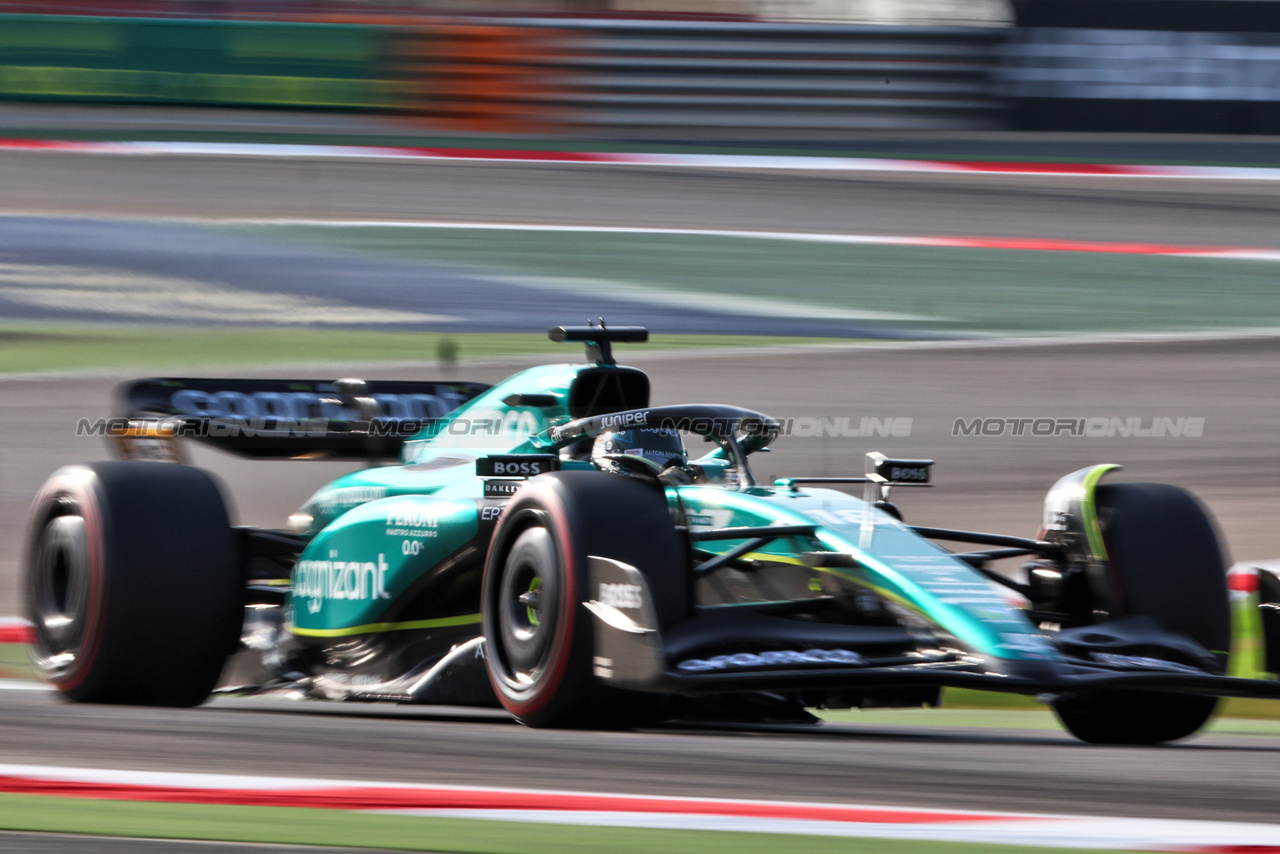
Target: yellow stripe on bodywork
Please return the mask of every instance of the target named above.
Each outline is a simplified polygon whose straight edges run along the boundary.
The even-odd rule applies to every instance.
[[[741,556],[738,560],[748,560],[760,562],[766,562],[792,565],[805,566],[803,560],[799,558],[763,552],[751,552]]]
[[[1081,520],[1090,550],[1094,558],[1100,561],[1108,560],[1098,517],[1095,497],[1096,487],[1103,476],[1111,471],[1121,469],[1121,466],[1114,464],[1101,464],[1092,468],[1084,477],[1081,484],[1083,493],[1080,503]]]
[[[357,626],[331,629],[314,629],[291,626],[290,631],[296,635],[311,637],[343,637],[363,634],[472,625],[477,625],[482,621],[479,613],[416,621],[374,623]]]

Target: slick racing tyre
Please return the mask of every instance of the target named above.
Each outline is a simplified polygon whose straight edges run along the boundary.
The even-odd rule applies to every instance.
[[[654,708],[650,696],[613,690],[597,683],[592,669],[594,648],[592,617],[583,603],[589,599],[587,556],[606,557],[635,567],[646,577],[662,626],[685,615],[689,600],[688,552],[673,524],[663,491],[653,484],[613,474],[579,471],[551,473],[531,479],[511,500],[494,535],[482,584],[482,615],[490,680],[501,703],[518,721],[530,726],[622,726],[635,722],[639,711]]]
[[[1219,656],[1219,673],[1226,672],[1226,654],[1232,637],[1225,559],[1212,521],[1196,499],[1184,489],[1164,484],[1121,483],[1099,486],[1096,497],[1099,520],[1108,557],[1114,616],[1149,615],[1166,630],[1183,634]],[[1154,744],[1181,739],[1197,732],[1212,716],[1219,701],[1215,697],[1143,691],[1108,691],[1082,695],[1056,704],[1054,709],[1067,730],[1085,742],[1100,744]]]
[[[164,706],[194,706],[204,701],[215,687],[224,662],[237,643],[243,616],[243,590],[236,539],[219,489],[209,473],[191,467],[162,462],[107,462],[61,468],[45,483],[34,503],[27,539],[25,591],[27,615],[34,627],[33,656],[40,671],[66,697],[76,701]]]

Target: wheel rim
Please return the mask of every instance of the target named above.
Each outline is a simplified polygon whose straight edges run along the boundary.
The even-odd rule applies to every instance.
[[[496,604],[498,637],[505,679],[523,688],[535,684],[546,668],[556,629],[557,603],[555,599],[555,550],[550,536],[544,528],[534,527],[521,534],[508,555],[504,567]]]
[[[55,677],[69,670],[74,664],[82,646],[88,614],[90,574],[88,543],[84,519],[75,514],[58,516],[50,520],[41,532],[32,555],[32,599],[36,657],[39,665],[49,676]]]

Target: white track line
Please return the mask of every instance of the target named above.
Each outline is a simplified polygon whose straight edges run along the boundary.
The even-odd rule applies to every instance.
[[[151,772],[0,764],[0,783],[5,791],[93,797],[97,786],[108,786],[111,796],[137,800],[174,800],[174,789],[184,790],[178,800],[217,803],[246,803],[259,794],[314,807],[328,799],[345,804],[363,804],[356,811],[386,814],[634,828],[750,832],[1062,847],[1170,851],[1209,850],[1280,845],[1280,825],[1273,824],[943,810],[929,808],[642,796],[479,787],[434,787],[392,783],[235,775]],[[407,797],[422,802],[467,803],[473,806],[381,808],[365,801],[399,801]]]
[[[254,226],[337,228],[382,228],[434,230],[479,230],[523,232],[680,236],[854,245],[870,245],[933,248],[998,249],[1013,251],[1046,251],[1263,261],[1280,262],[1280,249],[1230,246],[1195,246],[1127,241],[1087,241],[1002,237],[882,235],[836,233],[614,226],[437,221],[378,220],[331,220],[292,218],[220,218],[216,219],[183,219],[182,222]]]
[[[1106,178],[1154,178],[1268,181],[1280,180],[1280,168],[1221,166],[1175,166],[1132,164],[1044,163],[922,160],[825,156],[812,156],[492,150],[439,147],[408,148],[404,147],[308,144],[141,141],[96,142],[30,139],[0,139],[0,151],[137,156],[207,156],[302,159],[354,159],[412,161],[450,161],[477,164],[514,162],[559,166],[611,166],[836,172],[877,172]]]
[[[1261,847],[1280,845],[1280,825],[1201,821],[1074,816],[1068,817],[1013,816],[1000,820],[968,824],[836,822],[686,814],[662,815],[616,812],[486,810],[391,810],[374,812],[392,815],[410,815],[603,827],[748,832],[1003,845],[1146,851],[1177,851]]]
[[[54,690],[52,686],[45,683],[27,680],[0,678],[0,691],[49,691]]]

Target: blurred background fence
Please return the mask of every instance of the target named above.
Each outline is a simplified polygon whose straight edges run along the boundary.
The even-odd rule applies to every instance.
[[[541,16],[442,15],[427,9],[270,1],[250,7],[234,0],[56,0],[52,3],[0,6],[0,99],[337,109],[409,114],[442,131],[571,134],[635,138],[720,137],[822,139],[873,129],[974,130],[1005,128],[1235,132],[1280,131],[1280,1],[1261,0],[1016,0],[1010,27],[1001,0],[809,0],[702,0],[702,14],[662,18],[662,0],[561,0]],[[806,22],[806,16],[915,23]],[[15,8],[61,14],[14,13]]]
[[[391,59],[398,30],[390,27],[325,24],[63,16],[9,15],[0,19],[0,96],[13,99],[60,101],[327,108],[392,109],[401,106]]]
[[[163,19],[69,15],[7,15],[0,19],[0,97],[11,99],[382,110],[415,114],[446,130],[512,132],[570,132],[638,135],[738,129],[757,135],[823,133],[870,128],[987,128],[1000,124],[1001,107],[990,91],[989,75],[1004,31],[987,27],[934,27],[625,19],[367,18],[327,15],[306,22]]]
[[[778,134],[815,136],[867,128],[988,128],[999,124],[1001,108],[990,92],[989,73],[1002,33],[998,29],[632,20],[522,21],[467,27],[425,27],[427,49],[420,53],[417,78],[426,82],[413,109],[439,120],[484,121],[514,129],[522,122],[598,135],[635,137],[741,130],[756,138]]]

